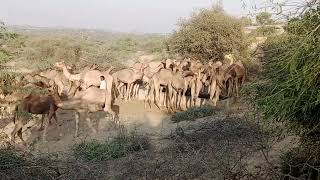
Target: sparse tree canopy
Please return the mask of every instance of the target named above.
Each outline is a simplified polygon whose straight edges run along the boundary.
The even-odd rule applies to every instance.
[[[263,12],[259,13],[256,17],[256,20],[259,25],[271,24],[273,21],[271,18],[272,14],[267,12]]]
[[[194,57],[204,61],[211,59],[221,59],[225,53],[233,53],[241,56],[245,50],[246,46],[244,42],[244,37],[242,29],[242,25],[241,21],[228,15],[224,12],[222,8],[216,7],[208,9],[204,9],[199,12],[192,15],[190,19],[183,20],[178,24],[179,26],[178,30],[174,32],[167,42],[168,48],[170,52],[181,54],[181,55]]]

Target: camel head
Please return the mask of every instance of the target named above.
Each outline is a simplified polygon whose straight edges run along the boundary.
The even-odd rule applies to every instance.
[[[66,66],[64,61],[59,61],[61,62],[56,62],[55,65],[56,67],[61,68],[62,68]]]
[[[222,66],[223,65],[221,61],[217,61],[212,65],[217,68],[218,67]]]
[[[70,70],[73,68],[70,66],[66,65],[64,61],[60,61],[62,62],[57,62],[55,63],[55,67],[62,68],[66,67],[69,71]]]
[[[234,63],[235,59],[233,54],[228,54],[224,56],[224,59],[229,61],[229,64],[232,65]]]

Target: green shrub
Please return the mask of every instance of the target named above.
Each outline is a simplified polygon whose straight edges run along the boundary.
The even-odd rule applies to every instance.
[[[148,149],[150,145],[147,137],[139,135],[135,135],[133,134],[129,136],[123,135],[119,136],[114,139],[103,142],[102,143],[95,140],[90,142],[83,142],[75,146],[73,150],[75,157],[83,160],[90,161],[103,161],[111,159],[115,159],[123,157],[131,153]]]
[[[285,122],[289,122],[295,130],[308,132],[308,130],[319,131],[318,123],[320,123],[320,113],[319,109],[320,105],[320,69],[320,27],[319,29],[320,18],[318,15],[320,8],[315,10],[311,10],[301,18],[293,20],[289,22],[289,29],[295,29],[288,31],[287,35],[268,39],[264,48],[265,53],[264,64],[264,69],[257,82],[253,85],[256,87],[252,89],[256,95],[254,100],[267,119]],[[306,33],[301,33],[303,31]]]
[[[199,13],[195,13],[188,19],[182,21],[178,24],[179,28],[172,35],[167,41],[167,45],[170,52],[180,54],[184,56],[189,56],[197,58],[203,61],[207,61],[211,59],[219,60],[223,59],[224,55],[227,54],[232,53],[242,58],[245,58],[247,47],[247,45],[243,31],[242,23],[240,20],[226,14],[222,8],[218,7],[214,7],[210,9],[202,9]]]
[[[272,24],[274,21],[271,19],[272,15],[271,13],[267,12],[261,12],[257,15],[256,16],[256,20],[258,24],[263,25],[268,24]]]
[[[249,36],[255,36],[253,37],[262,36],[270,36],[275,34],[277,30],[277,28],[273,26],[262,26],[260,27],[259,27],[255,30],[250,33]]]
[[[174,122],[189,121],[193,121],[199,118],[201,118],[209,116],[214,115],[214,108],[210,106],[204,106],[202,107],[190,108],[186,111],[175,113],[177,114],[172,115],[171,120]]]

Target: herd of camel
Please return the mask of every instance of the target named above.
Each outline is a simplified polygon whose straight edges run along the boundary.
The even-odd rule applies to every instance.
[[[128,68],[113,72],[113,66],[104,71],[97,70],[95,67],[86,67],[78,74],[71,72],[71,68],[62,61],[55,64],[55,68],[51,68],[43,71],[29,74],[23,77],[22,81],[24,87],[31,87],[36,86],[49,90],[49,95],[37,92],[33,92],[22,95],[6,95],[5,100],[12,102],[16,102],[14,110],[14,120],[15,126],[11,134],[11,139],[14,143],[15,136],[18,135],[22,142],[26,144],[22,136],[22,129],[31,117],[24,114],[42,114],[40,130],[44,129],[43,138],[45,141],[46,137],[47,128],[53,117],[57,125],[57,118],[56,113],[57,109],[74,110],[76,125],[75,136],[78,136],[79,126],[80,119],[85,119],[93,132],[97,132],[90,123],[89,113],[100,111],[104,111],[110,114],[115,121],[117,118],[117,114],[112,108],[116,98],[121,98],[128,101],[136,97],[140,94],[143,94],[144,100],[145,108],[153,102],[157,107],[164,106],[171,110],[184,110],[190,107],[198,106],[197,101],[201,94],[206,94],[215,107],[221,95],[228,96],[239,96],[239,89],[244,82],[246,73],[245,66],[239,61],[235,61],[232,54],[228,54],[223,61],[213,61],[203,64],[199,61],[193,60],[189,58],[182,60],[175,60],[167,59],[161,62],[153,62],[145,63],[137,62]],[[100,81],[100,76],[104,76],[107,84],[107,90],[99,89]],[[48,121],[44,121],[45,116],[48,116]],[[138,93],[142,90],[144,93]]]

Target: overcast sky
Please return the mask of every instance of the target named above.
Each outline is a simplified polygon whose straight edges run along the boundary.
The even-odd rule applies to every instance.
[[[193,9],[209,7],[213,4],[214,0],[1,0],[0,5],[0,19],[10,25],[28,25],[44,27],[59,27],[88,28],[101,29],[125,32],[165,33],[170,32],[174,29],[177,21],[180,17],[188,17]],[[245,13],[241,6],[240,0],[223,0],[223,6],[228,13],[235,16],[239,16]]]

